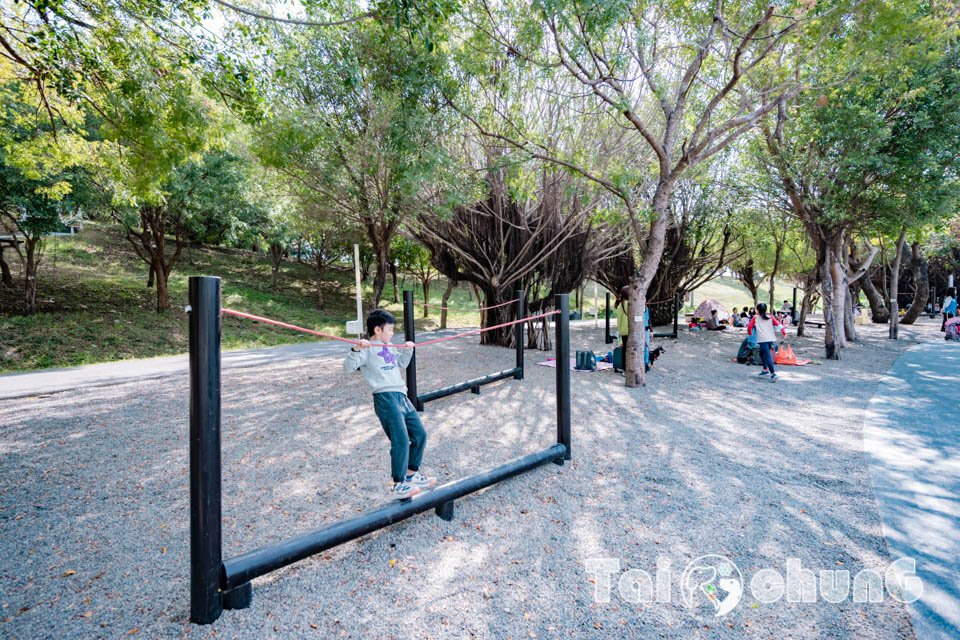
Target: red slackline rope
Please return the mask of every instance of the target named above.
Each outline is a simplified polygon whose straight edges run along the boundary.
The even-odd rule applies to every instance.
[[[224,308],[220,311],[225,314],[290,329],[317,336],[348,343],[358,346],[363,346],[360,341],[354,340],[320,332],[290,324],[230,309]],[[473,330],[452,336],[445,337],[414,344],[414,348],[460,338],[476,334],[558,314],[559,310],[553,311],[480,329]],[[387,346],[398,348],[411,348],[404,344],[391,344]]]

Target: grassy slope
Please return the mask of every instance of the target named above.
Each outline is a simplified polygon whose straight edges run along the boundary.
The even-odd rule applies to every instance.
[[[86,222],[84,233],[72,238],[50,239],[41,268],[38,297],[41,312],[32,317],[19,316],[23,281],[16,278],[21,268],[12,252],[5,253],[15,276],[15,288],[0,286],[0,373],[185,353],[189,347],[185,309],[189,275],[215,275],[223,278],[223,305],[335,335],[345,335],[344,322],[355,315],[353,268],[330,269],[324,284],[325,309],[315,310],[315,281],[310,266],[287,260],[282,266],[278,291],[270,290],[270,259],[249,251],[197,249],[183,255],[170,277],[171,310],[159,315],[155,310],[155,290],[146,288],[146,265],[139,260],[116,227]],[[224,317],[223,349],[241,349],[314,340],[310,335]],[[464,286],[455,290],[450,307],[472,308],[477,306],[471,292]],[[478,313],[450,313],[449,327],[478,326]],[[439,311],[430,310],[430,318],[416,321],[418,331],[438,327]],[[431,301],[438,304],[447,283],[443,281],[431,284]],[[402,304],[386,303],[385,307],[402,316]],[[405,277],[406,288],[415,288],[413,278]],[[364,296],[370,295],[370,282],[364,284]],[[417,300],[422,297],[417,286]]]

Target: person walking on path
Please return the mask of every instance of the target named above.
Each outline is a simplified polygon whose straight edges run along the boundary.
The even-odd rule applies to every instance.
[[[941,306],[942,314],[942,322],[941,331],[945,331],[945,325],[947,320],[957,315],[957,309],[956,288],[949,288]]]
[[[391,445],[391,472],[393,483],[390,489],[391,498],[404,500],[435,484],[436,478],[423,475],[419,470],[427,437],[426,432],[415,409],[407,396],[407,388],[399,372],[409,364],[414,354],[414,342],[406,342],[407,349],[400,351],[390,345],[394,333],[395,319],[387,310],[375,309],[366,318],[367,331],[371,339],[361,341],[361,349],[352,348],[347,354],[343,364],[344,370],[349,373],[359,369],[373,392],[374,410]]]
[[[761,303],[756,306],[757,314],[750,321],[747,327],[748,337],[756,330],[757,341],[760,351],[761,361],[763,365],[763,369],[757,376],[771,375],[771,382],[776,382],[777,378],[771,349],[776,337],[776,332],[778,327],[782,337],[786,337],[786,330],[776,318],[767,315],[767,307],[765,303]]]

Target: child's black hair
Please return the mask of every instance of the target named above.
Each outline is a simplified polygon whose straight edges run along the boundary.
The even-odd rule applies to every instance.
[[[378,327],[382,327],[387,324],[396,324],[396,318],[387,310],[378,308],[370,312],[366,319],[366,326],[368,338],[372,338],[374,335],[374,329]]]
[[[767,307],[765,303],[759,303],[756,308],[757,312],[763,320],[767,320],[768,318],[766,311],[767,311]]]

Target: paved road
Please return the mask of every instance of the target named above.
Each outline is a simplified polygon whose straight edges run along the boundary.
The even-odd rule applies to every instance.
[[[937,341],[916,345],[898,359],[879,385],[865,422],[865,449],[871,460],[871,469],[885,536],[894,559],[911,558],[916,560],[916,573],[922,582],[923,592],[918,601],[907,605],[918,640],[955,640],[960,637],[960,343]]]
[[[0,400],[49,394],[87,387],[102,386],[188,373],[188,355],[140,359],[65,368],[43,370],[29,373],[0,375]],[[222,370],[258,366],[344,352],[350,345],[334,341],[323,341],[239,351],[226,352],[222,354]],[[459,329],[418,334],[418,341],[455,334]],[[394,342],[402,342],[402,335],[395,338]]]

